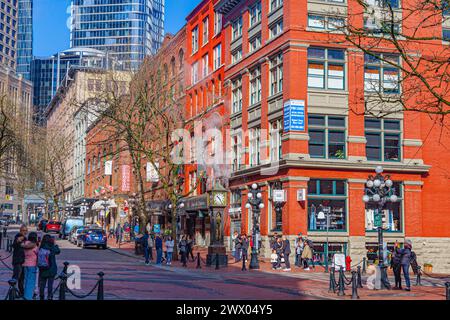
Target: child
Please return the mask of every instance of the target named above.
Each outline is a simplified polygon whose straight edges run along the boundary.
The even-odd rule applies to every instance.
[[[272,266],[272,270],[276,270],[278,266],[278,256],[276,252],[276,250],[272,250],[271,259]]]

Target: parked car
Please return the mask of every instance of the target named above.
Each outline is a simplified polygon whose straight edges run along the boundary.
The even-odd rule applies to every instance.
[[[98,229],[88,229],[81,232],[80,241],[80,245],[84,248],[88,247],[89,246],[95,246],[98,248],[106,249],[107,247],[107,237],[106,233],[102,230]]]
[[[59,233],[61,228],[61,222],[52,220],[51,220],[45,225],[44,232],[48,233],[52,232]]]
[[[41,219],[38,224],[37,229],[37,230],[42,231],[46,230],[45,229],[45,227],[48,222],[48,220],[46,219]]]
[[[81,233],[84,229],[84,227],[74,227],[72,232],[71,233],[69,237],[69,241],[74,244],[76,244],[78,235],[82,234]]]
[[[83,226],[84,223],[83,218],[75,217],[69,217],[63,222],[60,231],[60,238],[65,239],[67,238],[74,227],[78,227]]]

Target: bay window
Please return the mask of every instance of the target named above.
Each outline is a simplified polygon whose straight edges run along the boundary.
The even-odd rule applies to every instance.
[[[309,148],[309,153],[312,158],[345,159],[346,157],[346,124],[345,117],[320,115],[316,115],[310,114],[308,118]]]
[[[347,198],[346,183],[344,180],[329,180],[311,179],[308,183],[308,195],[307,199],[308,207],[308,231],[334,231],[343,232],[347,230],[346,219],[347,212],[346,205]]]
[[[401,161],[401,148],[400,150],[401,142],[401,127],[400,120],[369,118],[365,118],[365,136],[367,141],[366,144],[366,152],[367,160],[378,161]]]
[[[308,48],[308,87],[313,88],[324,89],[341,90],[345,90],[345,51],[337,49],[317,48]]]

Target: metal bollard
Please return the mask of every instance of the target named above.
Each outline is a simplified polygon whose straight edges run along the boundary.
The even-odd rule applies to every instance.
[[[366,274],[366,257],[363,257],[363,263],[362,274]]]
[[[198,252],[197,255],[197,265],[196,267],[197,269],[201,269],[201,261],[200,252]]]
[[[352,271],[352,300],[359,299],[359,298],[357,290],[358,286],[357,279],[357,273],[356,271]]]
[[[358,266],[357,269],[357,282],[358,288],[363,288],[362,283],[361,270],[361,266]]]
[[[335,280],[335,269],[336,268],[332,267],[330,269],[329,285],[329,289],[328,292],[331,293],[336,293]]]
[[[339,274],[338,291],[337,295],[340,296],[344,296],[345,294],[345,287],[344,276],[344,272],[342,267],[340,267]]]
[[[242,262],[243,260],[242,267],[242,271],[247,271],[246,265],[245,261],[246,263],[245,259],[245,255],[242,255]]]
[[[446,300],[450,300],[450,282],[446,282],[445,284],[446,290]]]
[[[421,266],[418,266],[417,269],[416,285],[417,286],[421,286]]]
[[[69,262],[66,261],[63,263],[64,267],[62,272],[67,276],[67,273]]]
[[[8,300],[15,300],[16,298],[16,287],[17,281],[14,279],[12,279],[8,281],[8,283],[10,287],[8,293]]]
[[[99,272],[98,274],[99,278],[98,290],[97,295],[97,300],[104,300],[104,274],[103,272]]]
[[[218,270],[219,268],[219,255],[217,252],[216,257],[216,261],[215,270]]]
[[[67,280],[67,274],[63,271],[60,275],[60,279],[59,296],[59,300],[66,300],[66,296]]]

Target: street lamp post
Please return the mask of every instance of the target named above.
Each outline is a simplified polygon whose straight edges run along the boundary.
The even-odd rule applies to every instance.
[[[259,269],[258,252],[258,238],[260,230],[259,227],[259,222],[260,210],[264,208],[264,204],[262,199],[262,195],[261,191],[256,183],[254,183],[249,191],[248,196],[248,201],[246,205],[246,209],[252,209],[253,226],[253,245],[251,255],[251,259],[249,269]]]
[[[105,231],[105,221],[106,211],[109,205],[108,202],[108,198],[106,197],[104,197],[102,205],[103,205],[104,209],[104,211],[102,215],[102,219],[101,222],[102,226],[102,230]]]
[[[394,203],[399,199],[395,194],[395,189],[393,186],[393,182],[388,175],[382,176],[383,170],[382,166],[377,166],[375,170],[376,174],[375,176],[370,175],[366,183],[365,193],[362,199],[364,203],[371,205],[376,209],[374,219],[374,224],[378,232],[378,246],[379,262],[378,264],[381,275],[381,288],[390,289],[390,284],[387,275],[387,267],[384,263],[383,233],[382,212],[388,202]]]

